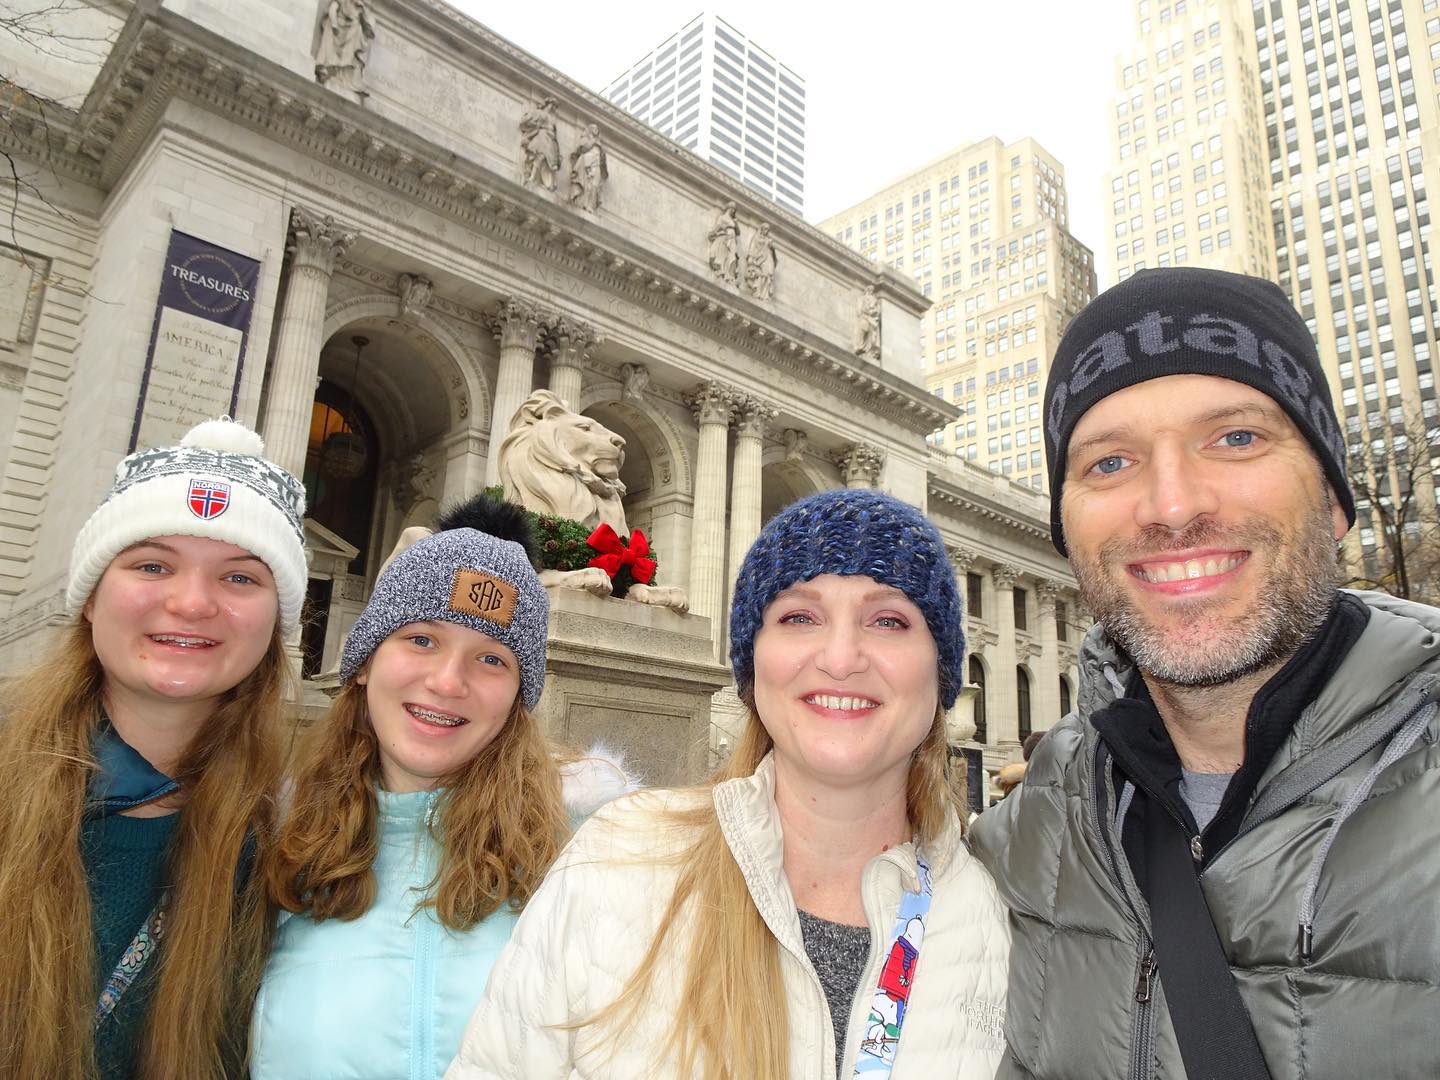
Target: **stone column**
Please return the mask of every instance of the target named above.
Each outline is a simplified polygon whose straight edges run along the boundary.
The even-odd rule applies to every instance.
[[[736,401],[736,439],[730,501],[730,549],[729,579],[733,580],[750,546],[758,535],[761,527],[761,496],[763,439],[767,423],[776,416],[776,409],[757,399],[746,397]]]
[[[513,416],[532,391],[535,351],[545,324],[545,316],[541,309],[527,300],[511,297],[501,301],[488,322],[500,345],[499,365],[492,410],[485,478],[485,486],[490,487],[499,483],[499,446],[507,433]]]
[[[1059,685],[1059,662],[1056,617],[1056,604],[1061,588],[1059,583],[1048,580],[1040,580],[1036,587],[1039,626],[1038,631],[1040,654],[1038,682],[1032,693],[1032,730],[1046,731],[1061,719]]]
[[[879,477],[885,461],[884,453],[876,447],[862,443],[856,443],[836,456],[836,460],[840,467],[847,488],[873,489],[878,486]]]
[[[705,382],[691,393],[689,403],[699,424],[699,440],[694,486],[693,530],[691,539],[690,612],[709,618],[718,656],[724,651],[719,645],[721,638],[725,564],[726,468],[728,429],[734,408],[734,394],[729,388],[714,382]]]
[[[989,741],[992,745],[1018,744],[1019,734],[1016,666],[1017,662],[1016,633],[1014,621],[1013,591],[1019,577],[1018,567],[998,565],[991,569],[994,604],[994,621],[998,639],[988,685],[990,710],[986,712]]]
[[[580,410],[583,375],[583,364],[590,348],[598,342],[599,337],[594,327],[580,320],[562,315],[555,320],[549,336],[550,380],[549,389],[576,412]]]
[[[978,643],[974,629],[970,624],[975,617],[968,609],[967,574],[977,555],[973,550],[962,545],[946,545],[946,551],[956,578],[956,586],[965,616],[966,662],[960,674],[961,686],[956,689],[963,690],[970,685],[968,657],[978,651]],[[968,731],[967,739],[974,739],[976,732],[974,694],[961,693],[947,719],[947,729],[954,732]]]
[[[974,550],[963,545],[947,545],[946,549],[951,565],[956,577],[957,590],[966,609],[965,614],[968,619],[978,617],[968,609],[968,574],[973,564],[977,554]]]
[[[736,577],[745,555],[759,533],[761,525],[762,464],[763,440],[767,424],[777,414],[774,408],[754,397],[743,397],[736,400],[736,439],[730,492],[728,584],[722,614],[728,617]],[[728,642],[728,622],[721,639]]]
[[[303,476],[323,338],[327,296],[335,259],[353,243],[357,234],[342,230],[330,216],[318,216],[298,206],[292,209],[287,249],[291,257],[288,283],[279,322],[274,359],[267,393],[263,434],[269,459],[297,476]]]

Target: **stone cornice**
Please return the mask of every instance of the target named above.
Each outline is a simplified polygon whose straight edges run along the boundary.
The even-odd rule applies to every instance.
[[[661,259],[597,223],[475,163],[461,159],[342,97],[256,56],[165,9],[132,15],[83,108],[73,116],[71,171],[103,187],[116,182],[150,136],[170,99],[181,98],[197,103],[466,226],[533,253],[683,325],[738,348],[918,433],[928,433],[956,419],[958,411],[920,387],[848,354],[848,342],[826,342],[772,314],[764,306]],[[655,132],[558,76],[554,77],[588,108],[638,145],[648,144],[671,159],[682,150]],[[536,62],[436,0],[402,0],[428,17],[463,23],[478,45],[506,55],[517,65]],[[856,261],[855,254],[807,226],[784,234],[787,246],[816,246],[822,259]],[[723,197],[741,199],[745,190],[695,158],[694,167],[723,181]],[[896,292],[894,277],[866,268],[878,286]],[[763,214],[778,219],[775,204],[765,203]]]
[[[963,516],[976,516],[996,523],[1034,539],[1042,541],[1048,546],[1050,539],[1048,519],[1027,516],[1001,501],[986,494],[962,486],[955,477],[939,473],[932,468],[927,471],[927,495],[930,500],[955,509]]]

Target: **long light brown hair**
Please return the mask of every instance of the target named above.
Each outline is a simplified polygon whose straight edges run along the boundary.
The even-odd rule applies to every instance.
[[[777,942],[756,907],[742,873],[724,837],[710,792],[719,783],[753,774],[773,744],[754,707],[752,691],[742,696],[747,710],[746,726],[730,757],[702,787],[706,797],[689,809],[665,811],[666,825],[688,831],[695,839],[679,854],[676,884],[644,958],[614,1002],[578,1026],[596,1025],[606,1034],[601,1047],[615,1049],[626,1030],[645,1012],[662,952],[675,950],[685,957],[680,992],[663,1006],[672,1019],[668,1039],[656,1058],[673,1066],[675,1074],[702,1080],[748,1080],[789,1075],[789,1016]],[[906,805],[909,821],[922,847],[933,842],[960,809],[960,800],[949,774],[944,710],[937,705],[934,721],[914,753],[907,779]],[[674,928],[689,913],[688,945],[676,946]]]
[[[76,1080],[92,1077],[96,1067],[92,1030],[97,981],[90,896],[79,844],[89,781],[96,767],[92,745],[99,727],[104,673],[94,651],[90,623],[82,617],[65,628],[49,657],[8,686],[0,731],[0,774],[11,779],[0,817],[0,1043],[0,1076]],[[270,924],[260,874],[243,872],[247,848],[266,846],[273,827],[273,794],[279,775],[276,731],[287,664],[278,628],[257,668],[221,698],[174,770],[183,801],[167,855],[171,891],[165,936],[155,959],[138,1071],[150,1080],[219,1080],[243,1069],[248,1015],[265,959]]]
[[[570,831],[556,756],[518,695],[501,730],[478,754],[441,779],[432,828],[441,844],[439,866],[417,907],[433,909],[437,919],[449,929],[466,932],[504,904],[518,910],[538,887]],[[382,777],[379,747],[366,706],[366,686],[349,680],[303,749],[281,832],[265,871],[271,895],[278,906],[316,918],[358,919],[375,901],[376,881],[373,866],[379,848],[377,791]]]

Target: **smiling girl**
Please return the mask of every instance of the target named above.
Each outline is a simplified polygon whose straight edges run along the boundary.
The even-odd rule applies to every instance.
[[[282,635],[297,627],[307,579],[302,530],[304,494],[298,480],[264,459],[261,439],[240,425],[222,419],[196,426],[177,447],[142,451],[121,461],[114,486],[76,538],[66,598],[75,620],[63,628],[53,654],[11,686],[0,721],[0,768],[13,782],[0,811],[0,1075],[58,1080],[131,1077],[201,1080],[244,1074],[245,1026],[269,936],[262,882],[251,866],[271,832],[278,765],[276,737],[286,664]]]
[[[381,574],[372,597],[348,636],[341,663],[342,690],[318,728],[291,791],[285,826],[267,874],[275,901],[286,910],[254,1013],[251,1075],[257,1080],[326,1076],[340,1078],[439,1077],[456,1050],[464,1024],[524,902],[533,894],[568,834],[570,819],[632,786],[619,765],[590,756],[561,768],[532,715],[544,685],[549,603],[530,560],[535,543],[519,508],[481,496],[445,514],[436,532],[399,552]]]

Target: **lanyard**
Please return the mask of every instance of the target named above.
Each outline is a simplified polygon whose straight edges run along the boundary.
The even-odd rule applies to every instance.
[[[932,895],[930,867],[917,851],[916,860],[920,889],[903,893],[894,929],[890,937],[853,1074],[857,1078],[887,1078],[892,1071],[908,1006],[908,1000],[918,967],[918,958]]]
[[[167,896],[162,896],[117,963],[100,994],[91,1028],[96,1030],[112,1012],[125,992],[135,981],[158,946],[165,929]]]

